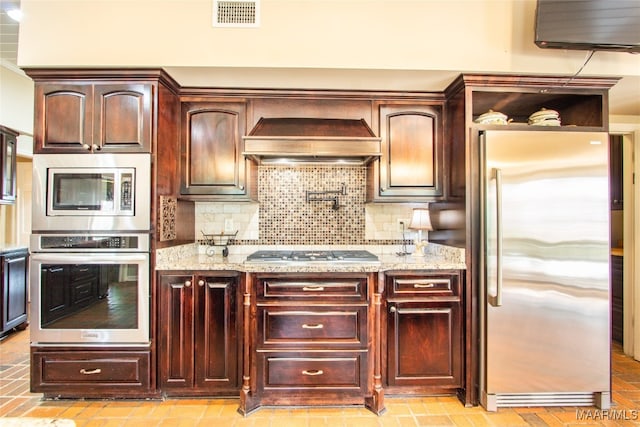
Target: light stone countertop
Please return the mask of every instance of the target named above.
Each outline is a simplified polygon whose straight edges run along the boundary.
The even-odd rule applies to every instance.
[[[209,256],[205,254],[206,246],[192,244],[157,250],[156,270],[200,270],[237,271],[253,273],[262,272],[372,272],[397,270],[466,269],[464,249],[430,243],[424,257],[415,257],[411,255],[397,256],[396,252],[400,250],[400,246],[375,246],[371,245],[294,247],[290,246],[229,246],[229,256],[225,258],[220,255]],[[275,263],[257,262],[245,262],[247,255],[257,250],[270,250],[300,250],[304,249],[325,250],[363,249],[371,252],[378,256],[380,262],[279,262]]]

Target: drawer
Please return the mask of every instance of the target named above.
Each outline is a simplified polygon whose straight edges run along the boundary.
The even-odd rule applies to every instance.
[[[458,274],[444,274],[396,275],[387,276],[387,285],[389,296],[460,296],[460,283]]]
[[[331,389],[360,389],[363,385],[361,379],[365,377],[366,361],[366,352],[356,353],[341,353],[321,355],[307,354],[261,354],[264,358],[264,389],[292,388],[301,389],[309,389],[318,388],[322,390]]]
[[[280,278],[263,278],[258,281],[257,292],[257,296],[258,300],[284,299],[294,299],[312,301],[319,301],[328,298],[333,298],[352,301],[367,301],[367,277],[354,277],[352,278],[334,278],[323,280],[309,280],[302,278],[294,278],[290,279]]]
[[[259,342],[265,345],[294,344],[301,346],[319,344],[339,344],[356,345],[360,347],[366,346],[367,340],[367,306],[362,307],[352,307],[320,308],[314,307],[302,309],[292,309],[288,307],[273,307],[259,308],[260,319],[259,328]]]
[[[118,397],[125,389],[127,393],[150,389],[150,356],[149,351],[67,351],[54,352],[46,351],[32,351],[32,367],[31,390],[49,394],[53,391],[56,395],[72,397],[85,395],[91,397],[102,395],[109,396],[110,391]]]

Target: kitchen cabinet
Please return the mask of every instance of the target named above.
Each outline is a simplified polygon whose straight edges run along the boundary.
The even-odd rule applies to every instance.
[[[611,210],[622,210],[624,206],[623,177],[623,139],[622,135],[609,135],[609,146],[610,154],[609,158],[610,172],[610,196]]]
[[[0,325],[0,337],[6,336],[13,328],[26,327],[28,315],[28,294],[27,290],[28,264],[28,258],[29,256],[27,248],[17,248],[0,252],[0,313],[2,317]]]
[[[122,152],[151,152],[152,96],[152,84],[120,82],[115,83],[94,81],[86,82],[52,83],[35,81],[35,108],[34,149],[36,153],[63,152],[75,153]]]
[[[252,197],[252,184],[249,176],[255,171],[252,163],[243,156],[243,137],[246,131],[246,106],[244,102],[185,102],[182,106],[182,122],[183,128],[181,162],[181,194],[186,198],[217,200],[246,200]]]
[[[122,347],[113,346],[105,348],[95,347],[87,348],[73,347],[42,346],[31,348],[31,367],[30,388],[31,392],[43,393],[45,398],[127,398],[158,397],[152,386],[151,364],[151,354],[148,348]]]
[[[383,343],[386,364],[383,368],[385,391],[390,394],[429,393],[452,393],[463,387],[463,310],[460,273],[456,271],[414,271],[408,272],[396,271],[385,273],[386,309],[386,349]]]
[[[238,320],[238,299],[237,295],[239,279],[238,273],[226,272],[187,273],[183,272],[161,272],[159,276],[159,307],[158,338],[159,382],[160,389],[167,395],[237,396],[240,387],[239,348],[241,342],[239,330],[241,324]]]
[[[623,256],[613,255],[611,257],[611,330],[612,340],[622,344],[624,335],[623,334],[624,317],[623,316],[623,300],[624,293],[623,282]]]
[[[408,103],[376,102],[374,108],[378,115],[379,136],[381,137],[381,157],[369,166],[370,183],[367,198],[371,201],[411,202],[440,200],[444,195],[443,180],[445,164],[444,156],[443,115],[443,103]]]
[[[3,126],[0,126],[0,204],[7,204],[15,202],[16,196],[16,173],[17,151],[17,139],[19,133]]]
[[[250,369],[253,385],[244,384],[243,389],[255,390],[249,399],[241,399],[240,413],[248,413],[262,405],[331,405],[364,404],[374,411],[382,411],[381,400],[379,408],[372,407],[374,346],[373,341],[377,342],[372,333],[373,317],[371,303],[375,276],[368,274],[334,273],[321,275],[309,273],[293,273],[267,274],[257,273],[252,276],[256,324],[250,331],[251,336],[248,348],[255,349],[250,356]]]

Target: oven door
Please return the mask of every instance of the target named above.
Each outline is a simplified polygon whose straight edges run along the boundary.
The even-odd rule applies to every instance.
[[[31,256],[30,280],[31,292],[31,342],[41,344],[89,344],[110,345],[128,343],[149,344],[149,253],[36,253]]]

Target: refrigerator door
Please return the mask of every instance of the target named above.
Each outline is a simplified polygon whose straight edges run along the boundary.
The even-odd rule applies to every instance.
[[[486,131],[481,138],[484,161],[484,219],[484,287],[484,385],[483,402],[489,411],[501,406],[599,405],[608,408],[610,380],[608,135],[604,133],[505,131]]]

